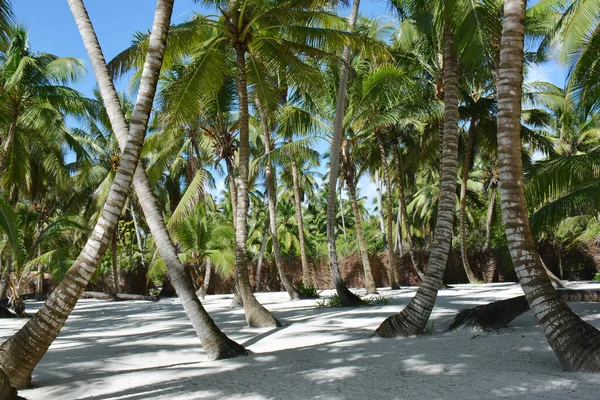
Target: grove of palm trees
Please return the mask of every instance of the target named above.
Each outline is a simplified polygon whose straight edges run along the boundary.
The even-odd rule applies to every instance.
[[[166,0],[121,2],[0,0],[0,399],[348,399],[379,398],[468,399],[497,398],[598,399],[600,363],[600,151],[600,0],[385,0]]]

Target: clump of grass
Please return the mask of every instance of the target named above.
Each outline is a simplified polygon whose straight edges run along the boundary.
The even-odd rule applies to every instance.
[[[296,288],[300,294],[301,298],[319,298],[320,296],[320,292],[315,288],[311,286],[304,286],[304,284],[303,283],[299,283]]]
[[[388,305],[390,302],[388,298],[380,296],[371,296],[362,300],[369,305]]]
[[[320,301],[316,303],[316,308],[331,307],[342,307],[342,303],[340,298],[337,294],[333,294],[328,300],[326,299]],[[379,296],[370,296],[370,297],[362,299],[360,306],[377,305],[385,305],[389,304],[389,299]]]

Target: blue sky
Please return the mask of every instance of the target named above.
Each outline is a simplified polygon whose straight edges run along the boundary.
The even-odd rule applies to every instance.
[[[62,56],[74,57],[84,61],[88,72],[84,78],[75,85],[76,89],[89,96],[96,84],[82,41],[67,4],[66,0],[15,0],[14,7],[18,20],[29,28],[31,46],[34,51],[47,52]],[[135,32],[147,30],[151,27],[156,0],[88,0],[85,2],[107,60],[111,59],[122,50],[129,46]],[[549,81],[562,87],[564,80],[564,73],[561,67],[554,62],[532,68],[529,72],[528,81]],[[176,0],[173,16],[173,23],[180,23],[188,19],[192,12],[207,12],[191,0]],[[361,14],[371,17],[386,15],[386,0],[362,0],[360,10]],[[359,182],[362,194],[368,197],[370,205],[375,196],[375,186],[364,176]],[[121,82],[117,85],[120,90],[126,90],[126,82]],[[217,188],[217,193],[224,187],[221,182]],[[346,14],[348,10],[342,10],[342,14]]]

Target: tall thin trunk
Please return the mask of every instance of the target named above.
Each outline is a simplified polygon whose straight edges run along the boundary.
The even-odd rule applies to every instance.
[[[355,220],[357,235],[359,243],[359,247],[365,276],[365,288],[367,294],[378,294],[376,285],[373,276],[368,256],[367,245],[366,241],[364,237],[363,228],[362,216],[359,209],[356,194],[356,190],[354,182],[352,179],[347,179],[347,186],[350,198],[352,208]]]
[[[414,243],[411,236],[406,203],[404,181],[404,169],[398,141],[394,139],[393,153],[397,170],[397,182],[399,198],[399,214],[401,217],[399,223],[401,226],[400,232],[405,231],[407,242],[409,247],[408,252],[413,266],[422,279],[422,273],[414,253]]]
[[[296,161],[292,159],[291,162],[292,179],[293,183],[295,208],[295,214],[298,228],[301,259],[302,271],[302,282],[304,287],[312,287],[312,278],[306,250],[302,209],[301,191],[299,181],[299,173]],[[289,138],[289,142],[291,142],[291,138]]]
[[[32,372],[58,334],[95,271],[97,266],[105,252],[128,195],[137,165],[148,122],[161,67],[174,0],[159,0],[149,41],[147,58],[144,66],[128,139],[121,156],[120,162],[100,217],[86,244],[73,265],[40,310],[16,333],[7,341],[0,346],[0,367],[8,375],[12,386],[16,388],[23,388],[30,385]],[[69,0],[78,27],[83,20],[89,24],[81,31],[84,40],[94,33],[81,0]]]
[[[263,237],[262,239],[257,262],[255,282],[255,290],[260,292],[261,288],[261,280],[262,268],[266,246],[269,228],[270,224],[267,224],[263,232]]]
[[[229,157],[226,157],[225,160],[227,172],[227,175],[229,183],[230,195],[231,205],[232,203],[233,222],[234,230],[236,225],[237,211],[237,195],[238,197],[237,187],[235,179],[235,171],[234,167],[233,162]]]
[[[499,73],[498,100],[498,151],[501,205],[508,245],[518,279],[529,304],[550,345],[563,366],[568,370],[577,371],[600,372],[600,332],[575,314],[557,294],[541,264],[530,229],[524,189],[520,133],[521,121],[521,102],[523,75],[523,61],[524,31],[526,0],[505,0]]]
[[[0,300],[2,300],[6,298],[10,280],[10,275],[12,272],[12,266],[10,262],[6,262],[6,270],[2,275],[2,280],[0,283]],[[1,262],[1,257],[0,259],[0,264]]]
[[[492,191],[490,195],[490,200],[487,212],[485,229],[486,235],[483,250],[486,251],[490,248],[491,238],[491,228],[493,217],[497,192],[497,185],[494,184],[492,187]]]
[[[270,227],[273,246],[273,255],[280,279],[291,300],[300,300],[300,294],[293,286],[283,268],[283,260],[281,253],[277,229],[277,215],[276,170],[268,158],[265,167],[265,172],[267,191]],[[265,154],[267,155],[271,152],[270,133],[266,113],[258,98],[255,98],[261,121],[261,126],[263,133],[263,140],[265,148]]]
[[[378,172],[375,172],[375,181],[376,187],[377,203],[379,211],[378,215],[380,224],[380,228],[382,235],[383,249],[386,250],[387,246],[387,236],[385,230],[385,226],[383,206],[381,182]]]
[[[468,255],[466,237],[467,234],[466,229],[466,198],[468,177],[470,168],[470,164],[473,145],[476,130],[477,118],[471,118],[470,124],[462,168],[461,186],[459,212],[460,222],[460,244],[462,261],[464,269],[470,283],[478,283],[479,281],[475,276],[471,267],[468,261]]]
[[[338,87],[333,131],[331,143],[330,170],[328,186],[327,220],[326,219],[327,232],[328,254],[333,283],[342,305],[346,307],[359,305],[362,302],[360,298],[351,292],[347,287],[341,276],[337,254],[335,224],[336,218],[336,205],[337,199],[336,192],[340,163],[340,155],[343,126],[349,69],[351,58],[351,47],[345,46],[343,51],[339,87]],[[350,29],[353,30],[357,19],[360,0],[353,0],[349,23]]]
[[[209,287],[213,268],[210,259],[206,258],[205,261],[205,272],[203,284],[201,288],[198,291],[200,298],[203,300],[207,294]]]
[[[247,354],[245,349],[222,333],[203,307],[195,293],[193,284],[178,256],[163,219],[162,213],[158,205],[151,185],[141,164],[136,168],[133,178],[133,182],[139,202],[158,250],[167,268],[170,280],[194,329],[210,359],[228,358]],[[128,134],[127,123],[111,78],[91,22],[81,0],[69,0],[93,67],[110,121],[121,148],[126,146]],[[151,62],[152,68],[156,68],[156,74],[160,69],[160,59],[154,58],[149,51],[146,62]],[[132,135],[135,118],[135,114],[128,135]],[[168,0],[170,11],[173,0]],[[149,89],[140,86],[140,91]],[[161,52],[165,49],[163,43]]]
[[[143,244],[141,238],[140,230],[135,210],[131,207],[130,206],[130,211],[132,216],[137,244],[138,244],[138,248],[140,252],[140,254],[143,254]]]
[[[346,228],[345,224],[344,207],[343,199],[342,194],[343,189],[343,185],[344,184],[340,185],[339,195],[340,211],[342,225],[342,229],[344,240],[345,241],[347,241]]]
[[[386,202],[387,208],[386,218],[387,222],[387,235],[389,242],[387,249],[389,263],[388,270],[391,285],[391,289],[395,290],[400,288],[397,282],[396,275],[396,267],[394,258],[394,250],[391,241],[393,237],[393,208],[392,187],[391,176],[387,159],[387,157],[381,131],[376,131],[375,133],[378,145],[379,152],[382,159],[381,161],[384,174],[384,181],[386,186],[387,196]]]
[[[249,123],[248,92],[246,74],[246,62],[245,55],[246,49],[240,44],[236,49],[236,54],[238,77],[237,81],[239,112],[239,150],[238,154],[239,162],[237,186],[238,195],[235,230],[236,240],[236,280],[237,288],[243,303],[248,325],[252,327],[272,327],[281,326],[280,322],[264,307],[259,303],[253,294],[249,280],[246,242],[247,238],[248,192],[249,164],[250,149],[249,144]]]
[[[436,300],[438,292],[446,266],[452,239],[458,164],[458,121],[459,117],[458,100],[458,66],[454,50],[452,34],[447,24],[444,28],[444,87],[445,91],[443,152],[441,160],[443,172],[438,203],[438,213],[434,240],[425,276],[415,296],[406,308],[399,313],[386,319],[376,330],[376,334],[383,337],[405,336],[421,333],[426,325]]]
[[[13,116],[13,120],[10,125],[8,130],[8,134],[5,142],[3,146],[3,151],[0,155],[0,176],[3,176],[4,171],[10,150],[12,146],[16,134],[16,130],[18,114],[15,112]]]
[[[117,253],[118,249],[118,244],[117,229],[115,229],[112,236],[111,241],[111,259],[113,278],[113,287],[114,293],[119,293],[119,273]],[[118,221],[117,224],[118,227]]]

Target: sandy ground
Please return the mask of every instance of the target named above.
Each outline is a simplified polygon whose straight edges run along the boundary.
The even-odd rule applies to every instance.
[[[272,330],[247,328],[242,309],[228,309],[231,296],[208,296],[204,303],[216,322],[230,336],[254,352],[251,356],[221,361],[208,361],[177,299],[163,300],[157,303],[137,302],[114,303],[97,300],[81,300],[60,335],[36,369],[33,378],[34,387],[19,393],[28,400],[117,399],[468,399],[508,398],[529,399],[600,399],[600,380],[597,375],[563,372],[530,312],[520,317],[499,334],[468,331],[444,333],[443,328],[450,317],[459,309],[521,294],[520,288],[514,284],[475,285],[460,285],[441,291],[432,317],[433,331],[423,336],[397,339],[381,339],[370,335],[384,318],[400,310],[414,294],[416,288],[404,288],[397,291],[381,290],[381,294],[390,300],[389,304],[355,309],[315,308],[315,300],[288,302],[286,293],[258,293],[257,298],[285,324],[283,328]],[[600,328],[600,304],[572,303],[573,308],[589,322]],[[5,340],[23,324],[21,320],[2,320],[0,339]],[[28,303],[29,311],[35,311],[41,303]],[[592,284],[572,286],[600,288]]]

